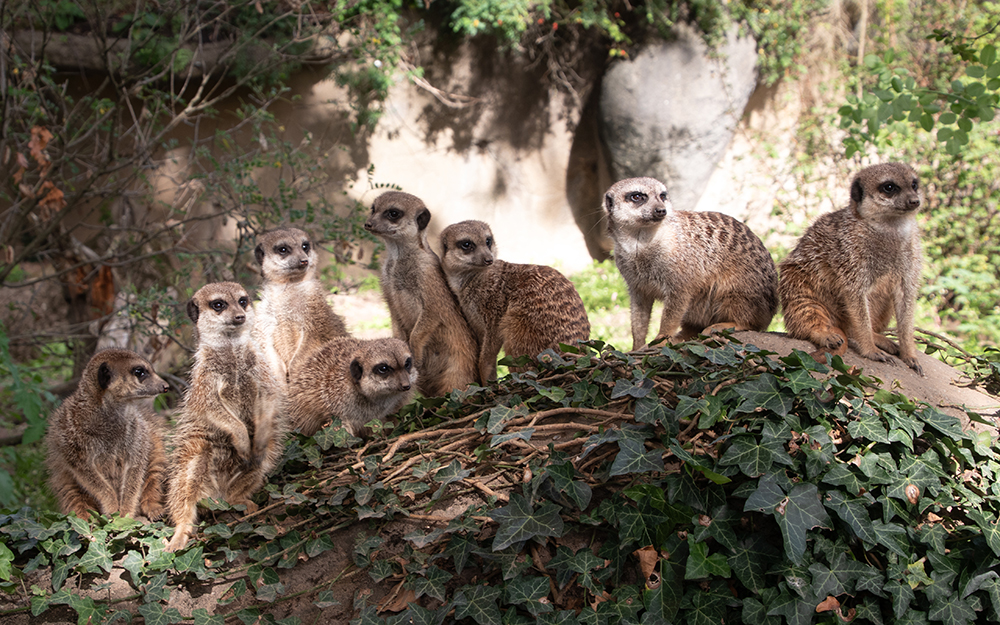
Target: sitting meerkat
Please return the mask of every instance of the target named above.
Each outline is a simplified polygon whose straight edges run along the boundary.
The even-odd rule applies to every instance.
[[[186,545],[197,519],[197,501],[206,497],[221,499],[232,505],[246,505],[248,513],[257,509],[250,498],[263,484],[267,475],[279,463],[286,428],[280,413],[282,405],[282,389],[264,358],[262,351],[251,338],[253,311],[248,293],[241,285],[229,282],[207,284],[194,294],[187,306],[189,317],[195,322],[199,341],[184,406],[177,423],[168,501],[168,507],[176,529],[167,547],[172,552]]]
[[[306,233],[296,228],[284,228],[270,231],[258,236],[255,254],[263,279],[259,300],[255,305],[256,320],[254,330],[256,338],[262,345],[275,375],[283,385],[289,380],[292,368],[306,359],[311,352],[332,338],[349,335],[343,320],[327,303],[327,295],[318,277],[318,258],[315,248]]]
[[[804,233],[796,247],[779,265],[781,279],[779,290],[787,331],[793,337],[808,340],[820,349],[813,355],[820,358],[824,352],[843,355],[849,343],[862,356],[879,362],[892,362],[895,354],[907,365],[921,374],[914,337],[914,306],[921,270],[921,248],[919,231],[915,216],[922,203],[918,176],[911,167],[902,163],[887,163],[870,166],[859,172],[851,183],[849,207],[822,216]],[[883,335],[893,314],[897,323],[898,345]]]
[[[495,258],[496,251],[490,226],[483,222],[471,220],[450,225],[441,233],[442,255],[442,268],[480,345],[478,363],[480,379],[485,381],[496,378],[496,359],[501,348],[511,357],[525,356],[536,357],[542,350],[589,339],[590,325],[582,300],[570,281],[556,270],[548,266],[509,263]]]
[[[418,383],[418,374],[408,345],[400,339],[390,338],[363,340],[350,337],[342,337],[330,341],[314,353],[295,373],[289,386],[289,420],[292,426],[307,435],[315,434],[330,417],[339,418],[351,435],[359,436],[365,433],[365,424],[373,420],[381,420],[399,410],[412,399],[414,385]]]
[[[663,300],[664,306],[657,338],[668,338],[674,341],[686,340],[700,333],[710,333],[723,328],[764,331],[778,308],[777,275],[774,263],[760,239],[743,223],[725,214],[714,212],[681,211],[673,209],[664,184],[652,178],[632,178],[617,182],[608,189],[604,201],[610,234],[615,243],[615,262],[627,285],[631,301],[630,309],[633,351],[646,344],[653,300]]]
[[[166,466],[163,438],[163,420],[153,411],[153,397],[170,390],[147,360],[129,350],[110,348],[96,353],[85,368],[77,389],[51,414],[46,440],[48,452],[47,461],[51,485],[63,514],[73,513],[84,519],[89,519],[88,509],[106,515],[114,513],[129,516],[145,515],[150,520],[157,520],[163,513],[162,481]]]
[[[428,246],[426,229],[432,215],[420,199],[407,193],[391,191],[380,195],[373,204],[371,214],[364,225],[365,229],[380,237],[385,243],[386,249],[382,258],[381,289],[391,315],[394,337],[408,342],[419,374],[418,389],[426,397],[442,396],[457,388],[464,388],[478,379],[478,344],[463,315],[455,296],[449,288],[438,257]]]

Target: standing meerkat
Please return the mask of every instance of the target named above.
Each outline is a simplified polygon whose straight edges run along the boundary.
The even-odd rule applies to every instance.
[[[778,307],[777,275],[773,261],[760,239],[742,222],[719,212],[680,211],[673,209],[664,184],[652,178],[632,178],[617,182],[608,189],[604,199],[610,234],[615,242],[615,262],[627,285],[631,300],[630,315],[634,350],[646,344],[653,300],[663,300],[664,306],[657,338],[667,337],[675,341],[686,340],[698,334],[724,328],[765,331]]]
[[[803,234],[796,247],[779,265],[781,276],[779,290],[787,331],[793,337],[808,340],[820,348],[814,355],[820,358],[822,353],[843,354],[849,343],[862,357],[881,362],[892,362],[895,354],[907,365],[921,374],[914,337],[914,305],[921,269],[921,247],[916,214],[922,203],[918,176],[911,167],[902,163],[886,163],[867,167],[857,174],[851,185],[849,207],[822,216]],[[898,345],[883,335],[892,315],[896,317]]]
[[[542,351],[589,338],[590,325],[582,300],[570,281],[556,270],[548,266],[509,263],[495,258],[496,252],[491,228],[485,222],[470,220],[450,225],[440,234],[443,253],[441,263],[450,287],[457,296],[462,310],[480,345],[478,364],[480,377],[484,382],[496,377],[496,359],[501,348],[511,357],[526,356],[535,357]]]
[[[356,436],[363,434],[365,424],[373,420],[381,420],[403,407],[412,397],[418,374],[409,348],[404,341],[394,338],[365,340],[345,337],[331,340],[313,354],[294,374],[289,387],[289,421],[304,434],[312,435],[331,417],[339,418],[350,433]]]
[[[88,519],[90,509],[106,515],[114,513],[131,516],[142,514],[151,520],[157,520],[163,513],[162,483],[166,465],[161,418],[153,410],[153,397],[170,390],[147,360],[129,350],[111,348],[96,353],[85,368],[76,391],[63,402],[50,418],[46,441],[48,450],[47,461],[51,484],[62,512]]]
[[[296,228],[285,228],[270,231],[259,236],[255,254],[263,279],[259,302],[255,304],[256,320],[254,331],[258,341],[262,344],[269,363],[277,378],[284,384],[289,380],[292,368],[306,359],[311,352],[330,339],[348,335],[343,319],[333,311],[327,302],[326,292],[318,278],[318,259],[315,248],[306,233]]]
[[[188,541],[197,519],[197,501],[205,497],[222,499],[233,505],[245,504],[249,513],[257,508],[250,498],[263,484],[267,475],[280,461],[285,426],[279,413],[282,400],[281,385],[275,378],[260,349],[251,338],[253,311],[247,291],[240,285],[229,281],[203,286],[188,303],[188,315],[196,324],[199,343],[194,358],[190,384],[174,437],[173,467],[168,497],[168,507],[175,526],[175,532],[167,547],[170,552],[182,548]]]
[[[411,349],[419,375],[418,390],[427,397],[442,396],[457,388],[463,388],[478,379],[478,345],[441,268],[440,259],[428,246],[426,229],[432,215],[420,199],[410,194],[392,191],[380,195],[372,205],[372,212],[364,225],[365,229],[381,238],[387,245],[382,260],[381,289],[391,315],[394,336],[407,342]]]

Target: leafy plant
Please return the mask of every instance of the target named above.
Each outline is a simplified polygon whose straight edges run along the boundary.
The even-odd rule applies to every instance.
[[[269,606],[310,596],[317,609],[353,613],[356,623],[440,622],[447,617],[470,623],[606,623],[651,622],[804,623],[861,617],[876,622],[912,618],[956,623],[1000,618],[1000,580],[995,571],[1000,464],[988,434],[962,429],[959,420],[875,386],[875,381],[834,358],[831,367],[818,364],[800,351],[782,359],[730,339],[718,338],[626,354],[596,342],[573,354],[544,354],[540,371],[512,374],[495,384],[409,405],[390,435],[361,445],[335,423],[311,438],[297,437],[289,445],[284,467],[270,483],[260,512],[232,522],[204,521],[199,540],[179,555],[162,552],[163,524],[141,525],[127,519],[103,519],[93,526],[62,515],[23,511],[0,520],[0,578],[8,591],[19,592],[39,568],[53,571],[51,588],[35,586],[30,609],[37,616],[56,605],[70,605],[84,623],[120,618],[122,610],[173,623],[184,616],[165,606],[171,588],[179,583],[230,584],[214,614],[192,614],[193,619],[269,619]],[[350,526],[360,523],[374,531],[357,533],[346,569],[310,588],[289,587],[283,572],[331,550]],[[125,569],[142,603],[129,607],[67,582],[75,573]],[[331,592],[339,583],[368,588],[372,583],[388,592],[379,607],[359,595],[353,608],[338,604]],[[404,518],[420,521],[420,528],[390,531]]]

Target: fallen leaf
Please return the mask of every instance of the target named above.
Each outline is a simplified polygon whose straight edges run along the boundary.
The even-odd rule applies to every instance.
[[[637,557],[643,577],[646,581],[647,588],[652,589],[659,586],[660,578],[657,572],[659,557],[658,551],[651,545],[633,551],[633,555]],[[655,581],[655,586],[650,585],[651,581]]]
[[[818,604],[816,608],[816,612],[819,613],[827,611],[839,611],[840,606],[840,602],[836,598],[832,596],[826,596],[828,597]]]
[[[406,609],[408,605],[416,600],[415,590],[402,588],[405,581],[401,580],[377,607],[377,613],[388,612],[398,613]]]

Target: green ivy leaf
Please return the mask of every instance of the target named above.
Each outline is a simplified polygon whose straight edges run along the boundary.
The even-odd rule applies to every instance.
[[[765,575],[770,565],[779,554],[768,542],[758,537],[754,539],[739,542],[734,554],[729,557],[727,561],[733,572],[741,583],[755,593],[759,593],[771,585],[766,579]]]
[[[654,387],[654,381],[647,378],[642,378],[629,380],[620,377],[616,382],[610,398],[615,399],[626,396],[630,396],[638,399],[647,396]]]
[[[502,590],[498,587],[478,585],[476,586],[464,586],[456,591],[453,601],[455,606],[455,619],[471,618],[480,625],[501,625],[501,615],[496,602]]]
[[[80,559],[78,565],[84,573],[95,573],[101,570],[109,574],[113,566],[112,558],[107,546],[104,541],[96,538],[90,541],[87,552]]]
[[[688,539],[689,553],[686,563],[684,580],[695,580],[706,579],[712,576],[726,578],[730,576],[731,570],[724,555],[718,553],[708,555],[708,544],[695,542],[694,537],[689,534]]]
[[[964,625],[973,621],[976,619],[976,613],[969,604],[967,600],[958,597],[956,592],[946,598],[935,601],[931,606],[926,617],[933,621],[940,621],[948,625]]]
[[[454,575],[435,566],[430,566],[424,571],[422,576],[415,576],[413,588],[417,599],[425,594],[446,603],[446,584]]]
[[[662,472],[664,468],[661,450],[655,448],[647,452],[642,442],[630,439],[622,439],[617,442],[620,450],[610,468],[610,475],[615,476],[633,473]]]
[[[164,608],[160,603],[148,603],[139,606],[138,611],[145,621],[146,625],[167,625],[182,622],[183,618],[178,610],[174,608]]]
[[[926,424],[932,427],[945,436],[957,441],[965,439],[967,434],[962,430],[960,421],[956,418],[945,414],[931,406],[926,406],[915,415]]]
[[[740,436],[733,439],[720,461],[720,465],[738,465],[741,471],[748,477],[757,477],[767,472],[772,467],[774,455],[770,449],[763,445],[757,444],[754,438],[750,436]]]
[[[206,609],[203,608],[193,609],[192,614],[195,625],[224,625],[225,621],[224,615],[210,615]]]
[[[876,413],[868,413],[862,415],[859,420],[850,422],[847,427],[849,433],[853,438],[862,439],[888,444],[889,443],[888,432],[881,419]]]
[[[780,387],[778,379],[773,374],[765,373],[758,378],[732,386],[733,391],[743,397],[744,401],[734,410],[738,413],[748,413],[755,412],[759,409],[772,411],[780,416],[786,416],[791,409],[795,400],[794,396],[785,394]]]
[[[802,564],[806,548],[806,535],[809,530],[816,527],[830,528],[830,519],[819,498],[817,486],[806,482],[795,485],[789,493],[783,510],[777,505],[773,512],[783,533],[786,554],[795,564]]]
[[[531,615],[536,617],[540,614],[551,612],[554,608],[552,603],[539,601],[549,595],[550,583],[548,577],[532,576],[523,576],[511,580],[506,586],[504,592],[504,599],[508,604],[519,606],[528,611]]]
[[[331,590],[323,590],[318,593],[316,599],[313,603],[314,605],[322,610],[329,607],[334,607],[340,605],[341,602],[335,598],[335,593]]]
[[[546,502],[537,511],[533,511],[529,502],[522,495],[513,494],[507,506],[493,511],[488,515],[500,525],[493,541],[492,549],[495,553],[515,543],[530,539],[535,536],[548,536],[557,537],[562,535],[564,527],[563,521],[559,514],[560,507],[552,502]]]
[[[840,492],[832,491],[826,494],[825,503],[826,507],[834,511],[838,517],[849,525],[857,537],[869,544],[874,544],[879,541],[873,529],[872,522],[866,507],[867,501],[860,499],[849,499]]]

